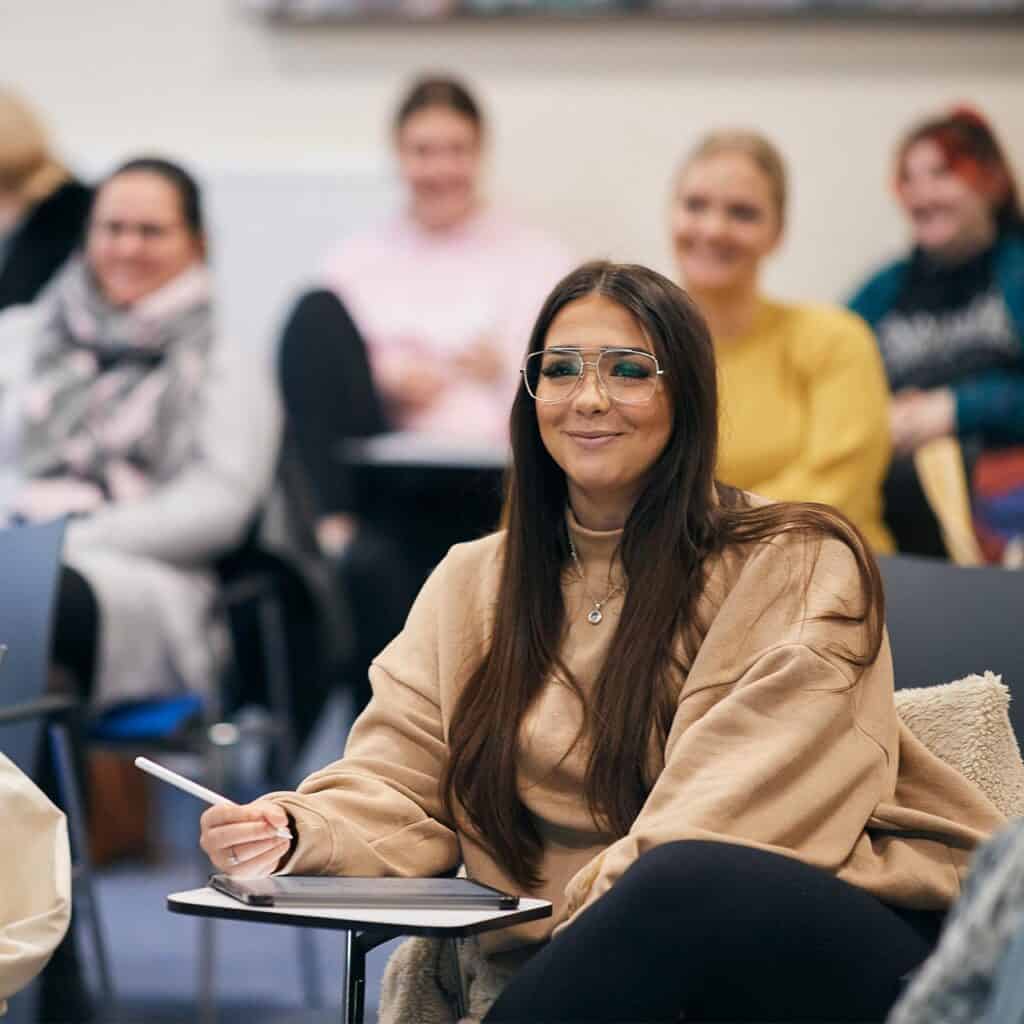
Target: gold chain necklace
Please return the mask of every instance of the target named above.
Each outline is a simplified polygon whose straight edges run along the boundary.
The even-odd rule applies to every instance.
[[[616,584],[610,589],[603,599],[597,601],[587,589],[586,580],[581,561],[578,556],[571,535],[568,538],[571,555],[582,583],[585,595],[593,603],[593,608],[586,616],[588,621],[593,625],[599,625],[603,619],[602,607],[608,603],[611,599],[624,589],[623,584]]]

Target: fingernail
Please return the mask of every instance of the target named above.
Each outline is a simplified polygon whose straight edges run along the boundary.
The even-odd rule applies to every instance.
[[[281,838],[291,840],[292,838],[292,834],[289,829],[283,828],[277,828],[273,831],[275,835]]]

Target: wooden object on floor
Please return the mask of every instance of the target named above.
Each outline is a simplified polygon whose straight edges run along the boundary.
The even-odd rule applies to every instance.
[[[88,792],[90,852],[94,866],[102,866],[123,859],[148,859],[152,850],[151,831],[151,795],[146,777],[134,767],[131,757],[104,750],[96,750],[88,752]]]

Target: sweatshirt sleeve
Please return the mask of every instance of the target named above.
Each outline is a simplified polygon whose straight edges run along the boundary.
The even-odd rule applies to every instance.
[[[887,644],[874,663],[862,670],[840,657],[836,645],[862,652],[867,643],[865,626],[826,620],[822,616],[862,608],[859,579],[851,552],[839,541],[825,540],[816,558],[810,545],[779,539],[760,546],[723,602],[692,665],[666,745],[664,767],[630,831],[582,868],[566,887],[569,912],[574,915],[604,894],[642,853],[671,840],[700,839],[750,846],[791,856],[826,869],[836,869],[847,860],[878,803],[895,791],[898,728],[892,697],[892,671]]]
[[[240,543],[269,491],[277,461],[281,415],[268,372],[254,353],[248,353],[220,340],[212,349],[200,398],[196,435],[190,460],[178,475],[139,499],[107,505],[87,517],[71,522],[66,543],[70,552],[98,546],[181,565],[203,565]]]
[[[372,700],[353,726],[343,758],[308,777],[295,793],[270,794],[294,818],[298,843],[282,873],[297,874],[427,877],[452,870],[460,861],[460,847],[453,825],[442,808],[440,782],[448,756],[441,710],[439,640],[442,629],[440,607],[447,587],[451,555],[431,576],[417,599],[401,634],[378,657],[371,668]]]
[[[882,364],[872,333],[860,319],[841,311],[828,311],[820,322],[811,321],[794,343],[792,355],[794,367],[806,386],[807,406],[804,443],[800,455],[775,476],[758,483],[758,492],[777,500],[824,502],[841,510],[863,529],[876,519],[880,490],[889,462],[888,389]]]

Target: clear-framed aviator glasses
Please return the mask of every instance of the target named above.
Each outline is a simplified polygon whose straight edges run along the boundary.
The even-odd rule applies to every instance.
[[[652,399],[657,388],[658,379],[663,373],[655,356],[644,350],[624,348],[602,350],[595,360],[586,360],[580,350],[569,348],[551,348],[529,354],[524,363],[522,373],[525,386],[528,392],[536,401],[549,404],[564,402],[581,390],[587,366],[593,367],[600,385],[608,397],[616,402],[626,404],[642,404]]]

